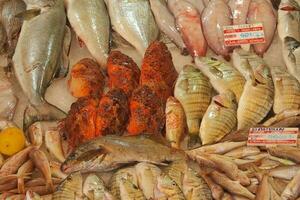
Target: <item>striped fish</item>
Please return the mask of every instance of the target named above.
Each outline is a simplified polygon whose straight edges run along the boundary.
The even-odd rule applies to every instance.
[[[166,195],[168,200],[185,200],[184,194],[183,193],[179,187],[174,180],[171,179],[168,175],[164,174],[163,174],[159,176],[157,182],[157,187],[159,190],[160,191]]]
[[[125,178],[121,178],[120,185],[120,190],[121,200],[146,200],[146,198],[143,193],[139,188],[137,188],[135,184],[129,180]]]

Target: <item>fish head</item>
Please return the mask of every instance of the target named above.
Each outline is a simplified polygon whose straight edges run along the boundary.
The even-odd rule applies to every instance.
[[[174,189],[174,187],[178,187],[175,181],[172,180],[168,175],[164,174],[163,174],[159,176],[157,180],[157,188],[162,192],[167,194],[172,193],[172,192]]]
[[[237,109],[237,103],[235,95],[232,91],[228,90],[227,91],[218,95],[214,97],[213,96],[213,101],[216,105],[221,107],[233,109]]]

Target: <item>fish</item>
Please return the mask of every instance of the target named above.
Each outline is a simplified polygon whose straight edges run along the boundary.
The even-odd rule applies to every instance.
[[[46,185],[46,186],[50,191],[54,191],[54,188],[51,176],[51,172],[50,165],[48,159],[45,154],[41,150],[34,148],[29,154],[29,156],[33,162],[35,166],[42,174],[45,179]]]
[[[18,191],[22,194],[25,193],[25,185],[24,180],[26,176],[31,173],[34,169],[34,162],[33,164],[32,160],[29,160],[27,161],[18,169],[17,176]]]
[[[257,54],[262,56],[268,49],[272,42],[276,29],[277,20],[275,15],[271,4],[266,0],[251,0],[248,10],[247,19],[247,24],[253,24],[260,23],[263,25],[263,29],[265,38],[265,42],[263,43],[253,44],[254,50]]]
[[[0,53],[3,53],[4,52],[6,47],[7,39],[6,31],[1,22],[0,25]]]
[[[240,49],[235,49],[233,53],[232,58],[234,65],[241,73],[247,80],[245,84],[244,89],[239,102],[237,112],[238,125],[237,128],[238,130],[242,130],[256,125],[264,119],[271,109],[273,103],[274,93],[274,87],[269,67],[265,64],[261,57],[252,52],[248,52],[244,50]]]
[[[249,7],[251,0],[230,0],[228,4],[231,9],[233,22],[233,25],[239,25],[246,24],[247,20],[247,16]]]
[[[185,0],[192,4],[195,8],[197,8],[198,13],[201,15],[205,7],[205,5],[203,1],[204,0]]]
[[[166,195],[168,200],[185,200],[184,194],[183,193],[180,189],[179,187],[174,180],[171,179],[170,176],[166,175],[167,174],[163,174],[159,176],[157,180],[157,187],[160,191]]]
[[[103,0],[94,0],[90,1],[82,0],[65,0],[67,15],[68,19],[73,29],[76,33],[78,37],[82,40],[91,54],[102,68],[105,69],[109,51],[110,33],[110,22],[107,10],[105,4]]]
[[[26,5],[23,0],[4,0],[1,2],[0,21],[1,21],[7,36],[7,44],[5,54],[7,55],[10,60],[13,55],[16,47],[16,46],[18,39],[19,34],[23,23],[22,19],[18,18],[16,15],[26,10]]]
[[[300,123],[300,110],[285,110],[270,118],[262,124],[267,127],[269,126],[278,127],[294,127],[299,125]]]
[[[204,179],[196,174],[196,172],[189,168],[184,174],[183,183],[183,192],[185,196],[186,200],[211,200],[213,199],[211,190],[210,189]]]
[[[146,198],[141,190],[134,185],[130,180],[123,178],[121,178],[120,185],[120,192],[121,200],[127,200],[131,199],[140,200],[146,200]]]
[[[29,146],[24,149],[20,151],[6,160],[4,164],[2,166],[0,170],[0,177],[13,174],[17,172],[19,168],[20,167],[27,161],[29,153],[36,147],[30,146]]]
[[[201,16],[196,7],[193,6],[193,4],[187,1],[175,0],[168,0],[168,7],[175,18],[176,24],[181,34],[183,40],[185,44],[190,55],[194,57],[203,56],[207,55],[206,54],[207,48],[207,43],[204,37],[203,30],[201,24]]]
[[[109,12],[112,28],[127,41],[133,46],[134,46],[141,55],[144,55],[146,49],[150,44],[152,42],[156,40],[158,36],[159,32],[159,28],[158,28],[153,15],[151,11],[151,8],[148,0],[135,0],[131,1],[125,0],[110,0],[106,2]]]
[[[58,130],[48,130],[50,131],[46,131],[44,135],[45,139],[45,145],[47,149],[50,153],[52,155],[60,162],[64,162],[65,158],[64,154],[62,149],[61,136]]]
[[[256,198],[257,200],[261,200],[270,199],[278,200],[282,199],[280,197],[274,190],[269,182],[269,177],[266,175],[264,175],[262,180],[259,186],[256,194]]]
[[[272,147],[272,146],[267,148],[270,155],[271,154],[272,156],[281,157],[279,158],[287,159],[293,161],[297,163],[300,163],[300,149],[296,147],[288,146],[276,146]]]
[[[147,200],[148,199],[154,199],[155,197],[154,191],[156,186],[157,179],[158,177],[162,172],[158,167],[152,164],[146,163],[138,163],[135,167],[137,177],[138,181],[138,185],[139,187],[143,192]]]
[[[282,193],[290,181],[289,181],[282,179],[281,179],[270,177],[269,179],[269,183],[271,184],[273,189],[278,193],[276,194],[282,194]]]
[[[211,57],[201,57],[203,58],[199,58],[195,59],[195,62],[198,68],[209,78],[210,82],[215,89],[218,93],[223,93],[227,91],[227,90],[231,90],[235,95],[235,96],[238,102],[243,92],[243,91],[246,80],[245,79],[239,71],[233,67],[230,63],[223,61],[221,61],[215,58]]]
[[[138,162],[147,162],[155,164],[165,164],[163,163],[179,160],[184,160],[185,156],[183,152],[168,147],[142,135],[138,136],[124,137],[125,136],[107,135],[108,136],[99,137],[81,145],[77,148],[67,157],[65,162],[62,165],[62,171],[66,173],[81,170],[81,172],[87,172],[91,171],[98,172],[105,172],[117,169],[127,164]],[[137,147],[140,151],[136,152]]]
[[[120,186],[121,180],[123,179],[127,179],[133,184],[137,187],[138,187],[138,179],[135,168],[133,167],[129,167],[118,170],[116,173],[114,173],[111,179],[110,180],[110,190],[113,196],[117,198],[117,199],[121,199]]]
[[[246,143],[248,142],[243,141],[241,142],[227,142],[217,143],[212,145],[208,145],[202,146],[201,147],[190,150],[186,150],[187,154],[199,154],[204,153],[221,154],[226,154],[226,153],[231,151],[240,147],[246,146]]]
[[[201,19],[202,19],[202,23],[204,35],[209,47],[218,55],[222,55],[224,58],[228,59],[231,48],[226,46],[225,45],[224,40],[223,27],[232,25],[232,18],[230,9],[228,5],[222,0],[210,0],[207,6],[203,11]]]
[[[29,11],[25,11],[24,15],[34,9],[42,10],[40,14],[34,17],[24,21],[15,52],[13,57],[14,69],[16,77],[26,97],[28,97],[30,104],[25,110],[23,124],[25,130],[32,124],[37,121],[44,121],[59,120],[65,117],[65,113],[54,106],[47,103],[44,99],[45,91],[49,84],[60,67],[59,62],[62,50],[65,31],[66,19],[64,8],[63,1],[59,0],[38,2],[30,0],[26,0],[27,8]]]
[[[300,167],[299,165],[296,165],[292,166],[280,166],[275,168],[269,171],[268,175],[273,177],[282,179],[291,180],[297,173],[300,169]]]
[[[217,171],[213,171],[210,175],[214,181],[225,189],[229,192],[233,194],[239,195],[250,199],[255,199],[255,195],[253,194],[244,187],[237,181],[233,181],[231,180],[225,175]]]
[[[188,168],[188,166],[186,162],[184,161],[175,161],[171,163],[164,169],[164,173],[170,177],[177,185],[182,191],[183,189],[183,183],[184,173]]]
[[[297,173],[293,178],[288,184],[284,190],[281,195],[281,199],[284,200],[290,200],[298,198],[300,195],[300,171],[299,169]]]
[[[202,120],[199,132],[199,135],[201,139],[202,145],[212,144],[216,143],[220,140],[227,134],[234,130],[237,124],[237,115],[236,117],[237,104],[236,99],[234,93],[229,90],[225,93],[222,93],[212,98],[212,101],[205,114]]]
[[[67,174],[63,173],[61,170],[61,164],[57,162],[53,161],[51,161],[49,162],[51,173],[52,176],[55,177],[59,178],[64,179],[67,177]]]
[[[252,146],[242,146],[244,147],[237,148],[225,154],[225,156],[227,156],[237,158],[241,158],[249,156],[253,156],[258,154],[260,153],[260,149],[258,147]]]
[[[83,194],[90,199],[97,199],[102,200],[106,199],[106,194],[104,194],[109,192],[105,188],[103,180],[99,178],[96,174],[89,174],[86,178],[83,185]]]
[[[300,109],[300,84],[297,80],[296,78],[295,78],[287,72],[285,68],[281,66],[272,66],[271,69],[270,67],[275,90],[274,91],[274,99],[273,110],[275,114],[278,114],[286,110],[296,110]]]
[[[82,188],[83,180],[82,176],[80,172],[76,172],[71,174],[58,186],[57,190],[53,194],[52,200],[72,200],[76,198],[77,197],[82,197]]]
[[[174,17],[168,9],[165,0],[150,0],[151,9],[155,18],[157,25],[162,32],[164,33],[174,42],[184,55],[188,53],[187,52],[186,46],[179,32],[176,27],[175,19]]]
[[[185,65],[179,75],[175,85],[174,93],[174,97],[177,98],[183,107],[185,113],[189,135],[194,138],[198,138],[199,131],[200,125],[200,121],[204,115],[209,105],[211,99],[212,93],[212,87],[208,79],[200,70],[195,67],[191,65]]]
[[[184,110],[181,104],[176,98],[171,96],[167,100],[165,111],[166,115],[166,139],[170,142],[171,146],[171,147],[179,149],[181,141],[184,135],[186,126],[186,122]]]
[[[283,42],[286,37],[290,37],[295,39],[299,41],[300,39],[300,34],[298,30],[299,30],[300,26],[300,5],[298,1],[294,0],[281,0],[278,10],[278,23],[277,25],[278,35],[281,41]]]
[[[295,38],[287,36],[286,38],[285,36],[282,46],[282,51],[283,57],[289,73],[295,77],[299,82],[300,80],[300,72],[299,59],[298,61],[300,54],[300,40],[296,40]]]
[[[215,183],[209,176],[210,175],[201,175],[201,176],[205,181],[210,189],[212,193],[213,199],[220,200],[221,200],[222,196],[224,195],[224,191],[222,187]]]

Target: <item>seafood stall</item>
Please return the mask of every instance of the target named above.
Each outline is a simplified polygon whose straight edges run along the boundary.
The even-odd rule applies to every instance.
[[[300,141],[298,137],[300,122],[300,43],[300,0],[0,0],[0,200],[37,200],[42,199],[67,200],[71,199],[98,200],[300,200]]]

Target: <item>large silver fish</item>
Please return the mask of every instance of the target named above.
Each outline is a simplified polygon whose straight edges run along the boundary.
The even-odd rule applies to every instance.
[[[57,108],[47,103],[43,97],[46,89],[60,66],[60,62],[63,45],[66,21],[66,17],[64,9],[63,1],[59,0],[43,0],[38,1],[34,0],[25,0],[28,10],[23,15],[30,18],[28,20],[24,21],[13,59],[15,75],[23,91],[28,98],[31,105],[26,108],[24,115],[24,127],[25,129],[35,121],[48,120],[55,120],[63,118],[65,114]],[[31,16],[33,12],[35,15]]]
[[[106,8],[105,4],[103,0],[66,0],[67,15],[70,23],[72,27],[78,36],[85,44],[92,55],[103,68],[106,68],[106,62],[108,55],[109,49],[110,27],[109,17]]]
[[[113,29],[132,45],[136,48],[141,55],[144,55],[146,49],[152,41],[153,42],[158,37],[159,31],[154,18],[151,11],[150,5],[148,1],[149,0],[108,0],[107,4]]]

